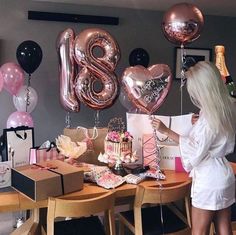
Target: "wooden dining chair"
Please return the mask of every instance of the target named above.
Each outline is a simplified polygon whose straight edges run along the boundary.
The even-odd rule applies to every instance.
[[[154,234],[157,235],[168,234],[183,235],[187,235],[191,234],[190,204],[189,193],[190,195],[191,182],[189,181],[176,185],[172,185],[146,186],[142,185],[137,187],[134,205],[134,209],[129,211],[121,212],[119,213],[120,229],[119,235],[124,235],[124,226],[127,226],[130,231],[136,235],[141,235],[146,234],[150,235]],[[181,199],[184,203],[180,203]],[[175,204],[177,201],[179,205]],[[145,203],[147,205],[144,207]],[[181,209],[179,208],[184,207]]]
[[[85,199],[81,200],[69,200],[65,199],[49,198],[48,202],[47,223],[47,235],[86,235],[90,235],[94,234],[99,235],[104,235],[106,234],[115,235],[114,205],[114,192],[108,192],[101,196],[94,198]],[[98,213],[102,213],[100,212],[104,212],[104,220],[106,221],[105,226],[98,217]],[[65,220],[55,221],[56,218],[60,218],[63,217],[70,217],[70,220]]]

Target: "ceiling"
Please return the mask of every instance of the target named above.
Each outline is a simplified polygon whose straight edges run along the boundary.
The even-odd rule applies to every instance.
[[[172,6],[178,3],[186,2],[187,3],[191,3],[198,7],[204,15],[210,15],[229,16],[236,17],[236,0],[187,0],[183,1],[179,0],[32,0],[35,1],[42,2],[65,3],[70,3],[79,5],[98,6],[116,7],[123,8],[139,9],[148,10],[166,11]]]

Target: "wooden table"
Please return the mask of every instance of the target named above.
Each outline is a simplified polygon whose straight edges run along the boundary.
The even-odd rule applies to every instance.
[[[24,210],[33,210],[33,216],[23,225],[19,227],[19,229],[12,233],[12,235],[21,234],[21,235],[28,234],[29,230],[36,229],[39,217],[38,208],[47,208],[47,200],[35,202],[22,194],[18,192],[15,191],[11,192],[6,192],[0,193],[0,212],[6,212]],[[166,180],[147,180],[139,184],[144,185],[158,185],[162,184],[162,186],[169,185],[174,185],[191,180],[186,172],[177,172],[170,170],[165,170]],[[108,190],[98,186],[93,183],[85,183],[84,188],[80,191],[60,196],[60,198],[76,199],[81,199],[93,197],[98,196],[108,191]],[[136,189],[136,185],[128,184],[124,184],[114,189],[116,197],[117,204],[122,204],[122,202],[127,202],[126,198],[134,197]],[[236,175],[236,163],[231,163],[232,167]],[[39,234],[33,232],[30,234]]]
[[[11,192],[4,192],[0,193],[0,212],[5,212],[23,210],[29,210],[37,208],[42,208],[47,207],[47,200],[44,200],[36,202],[30,199],[23,194],[16,191]],[[61,196],[59,197],[61,198],[76,199],[80,199],[93,197],[98,196],[108,191],[108,190],[98,186],[93,183],[84,183],[83,190],[72,193]],[[165,170],[166,180],[147,180],[139,184],[152,185],[159,185],[160,183],[163,185],[177,184],[192,179],[189,178],[187,173],[183,172],[177,172],[170,170]],[[135,195],[136,185],[128,184],[124,184],[114,189],[116,196],[117,200]]]

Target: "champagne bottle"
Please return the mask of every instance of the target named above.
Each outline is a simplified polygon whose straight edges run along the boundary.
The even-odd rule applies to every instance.
[[[225,61],[225,47],[222,45],[219,45],[215,46],[215,63],[221,74],[224,80],[230,95],[235,98],[236,98],[236,87],[232,78],[227,68]]]

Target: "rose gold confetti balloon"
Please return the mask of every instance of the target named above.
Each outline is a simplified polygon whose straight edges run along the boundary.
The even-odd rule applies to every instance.
[[[204,20],[203,16],[201,12],[195,5],[187,3],[181,3],[173,6],[165,13],[163,19],[162,23],[162,27],[165,37],[171,42],[178,45],[183,44],[183,45],[191,42],[199,38],[202,28],[204,24]]]

